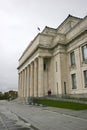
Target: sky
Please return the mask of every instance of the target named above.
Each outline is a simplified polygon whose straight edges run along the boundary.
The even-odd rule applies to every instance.
[[[23,52],[29,44],[39,32],[37,28],[39,27],[41,31],[43,30],[45,26],[48,26],[53,28],[57,28],[64,20],[69,14],[74,15],[74,16],[83,18],[84,17],[87,15],[87,0],[0,0],[0,91],[4,92],[6,91],[13,90],[17,90],[18,86],[18,69],[17,71],[18,64],[18,60],[22,54]]]

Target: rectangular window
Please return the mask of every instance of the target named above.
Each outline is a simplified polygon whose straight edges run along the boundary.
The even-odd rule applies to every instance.
[[[44,63],[44,71],[46,71],[46,63]]]
[[[71,65],[75,65],[75,55],[73,51],[72,53],[70,53]]]
[[[83,46],[82,49],[83,61],[87,60],[87,44]]]
[[[66,94],[66,82],[64,82],[64,94]]]
[[[84,82],[86,88],[87,86],[87,70],[85,70],[84,73]]]
[[[77,88],[76,81],[76,74],[73,74],[71,75],[72,79],[72,89],[76,89]]]

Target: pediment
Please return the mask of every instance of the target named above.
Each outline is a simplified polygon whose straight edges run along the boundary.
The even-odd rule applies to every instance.
[[[64,20],[62,24],[61,23],[59,27],[58,25],[57,32],[57,33],[66,34],[68,32],[76,25],[83,19],[76,17],[75,17],[71,15],[67,15],[69,16]]]

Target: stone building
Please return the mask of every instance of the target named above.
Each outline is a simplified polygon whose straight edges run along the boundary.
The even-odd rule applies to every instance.
[[[31,42],[24,52],[23,53],[19,60],[18,72],[19,78],[18,87],[19,97],[26,97],[24,98],[31,97],[42,97],[47,95],[49,90],[50,90],[52,95],[57,95],[61,96],[62,95],[83,96],[87,97],[87,16],[83,18],[79,18],[69,15],[58,28],[54,29],[46,26],[43,31],[36,36]]]

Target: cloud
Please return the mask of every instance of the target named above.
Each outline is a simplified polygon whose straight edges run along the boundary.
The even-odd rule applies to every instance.
[[[6,91],[10,89],[17,89],[18,85],[17,76],[17,72],[18,60],[24,50],[30,42],[38,33],[37,27],[41,27],[40,28],[42,31],[45,26],[50,26],[56,28],[68,15],[69,14],[76,15],[74,16],[85,17],[83,16],[87,15],[87,9],[86,4],[87,6],[87,0],[77,0],[32,0],[0,0],[0,90]]]

